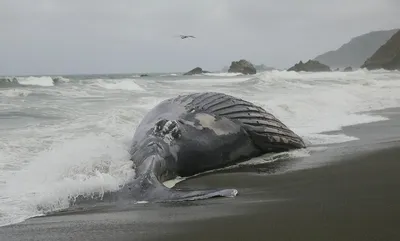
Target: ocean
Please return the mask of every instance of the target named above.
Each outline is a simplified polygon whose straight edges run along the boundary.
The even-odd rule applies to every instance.
[[[372,111],[400,106],[400,72],[383,70],[369,71],[360,69],[352,72],[336,72],[302,73],[282,71],[269,71],[250,76],[227,73],[213,73],[196,76],[184,76],[180,74],[160,74],[143,77],[132,74],[120,75],[10,76],[0,77],[0,227],[21,222],[29,218],[43,215],[50,212],[67,208],[70,201],[79,195],[90,195],[115,190],[133,175],[128,153],[130,142],[136,127],[146,112],[162,100],[181,94],[202,91],[217,91],[236,96],[258,104],[274,115],[305,140],[309,147],[305,150],[288,153],[294,156],[304,156],[334,144],[350,142],[358,139],[358,137],[343,133],[325,133],[339,130],[343,127],[386,120],[389,118]],[[313,168],[314,164],[302,168]],[[272,159],[260,159],[267,162]]]

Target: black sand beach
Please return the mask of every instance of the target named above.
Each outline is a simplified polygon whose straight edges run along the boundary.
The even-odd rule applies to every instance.
[[[178,186],[205,187],[210,186],[239,188],[239,195],[235,198],[215,199],[177,204],[139,204],[127,207],[121,207],[105,204],[92,211],[34,218],[18,224],[0,228],[0,241],[43,240],[156,240],[254,240],[339,241],[400,240],[400,114],[400,109],[387,109],[376,113],[392,118],[386,121],[347,127],[343,129],[344,133],[360,138],[360,140],[330,146],[326,151],[313,153],[310,157],[283,160],[258,167],[246,167],[237,172],[207,175],[180,183]],[[311,168],[301,168],[311,163],[321,164]]]

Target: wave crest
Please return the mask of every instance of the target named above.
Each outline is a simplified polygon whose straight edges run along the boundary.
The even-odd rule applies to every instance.
[[[57,83],[64,82],[69,82],[69,79],[65,78],[61,76],[54,77],[46,76],[34,77],[36,76],[30,76],[28,77],[4,77],[0,78],[0,87],[12,87],[29,86],[33,86],[50,87],[56,85]]]
[[[103,88],[111,90],[120,90],[139,91],[144,91],[144,89],[137,84],[134,79],[118,79],[114,80],[110,79],[106,80],[107,79],[97,79],[94,84],[95,85],[100,87]]]
[[[223,72],[219,73],[207,73],[201,74],[205,76],[220,77],[228,77],[243,76],[243,74],[241,73],[234,73]]]

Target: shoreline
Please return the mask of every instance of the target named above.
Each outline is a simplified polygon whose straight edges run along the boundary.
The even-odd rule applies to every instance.
[[[197,188],[214,187],[237,188],[240,194],[234,198],[222,198],[175,204],[139,204],[131,206],[99,205],[97,209],[86,212],[36,217],[8,226],[0,227],[0,239],[9,241],[18,240],[82,240],[82,236],[89,240],[189,240],[258,240],[262,239],[277,240],[400,240],[396,224],[400,222],[400,179],[398,175],[400,155],[400,107],[368,112],[390,118],[388,120],[343,127],[341,131],[328,132],[323,134],[344,133],[351,136],[356,136],[359,140],[330,145],[327,150],[314,152],[308,157],[290,158],[255,167],[248,167],[230,172],[213,173],[183,181],[175,186]],[[317,165],[310,168],[310,164]]]

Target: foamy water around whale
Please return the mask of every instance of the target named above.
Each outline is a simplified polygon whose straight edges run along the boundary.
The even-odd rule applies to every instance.
[[[320,132],[338,130],[344,126],[384,120],[384,117],[361,113],[367,111],[400,106],[400,72],[358,70],[353,72],[303,73],[280,71],[269,71],[250,76],[222,73],[197,76],[183,76],[172,74],[141,78],[135,75],[116,76],[10,77],[0,77],[0,226],[18,222],[34,216],[68,207],[69,199],[81,194],[90,195],[116,189],[133,175],[128,153],[130,141],[137,125],[146,112],[160,101],[181,94],[198,91],[219,91],[246,99],[260,105],[273,114],[312,145],[325,145],[355,140],[355,137],[342,135],[325,135]],[[304,152],[294,151],[291,155],[307,155],[306,149]],[[253,162],[261,161],[256,158]]]

